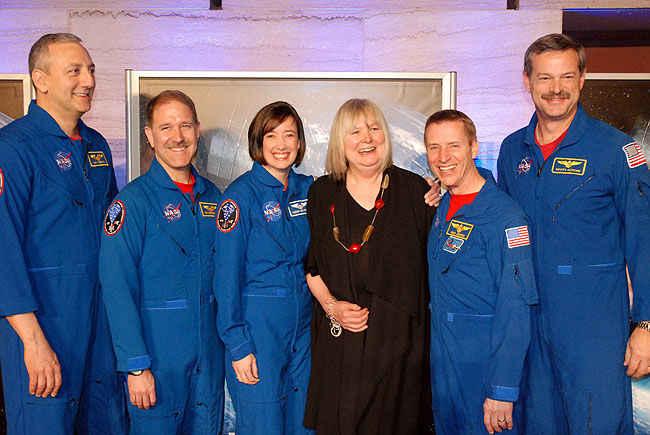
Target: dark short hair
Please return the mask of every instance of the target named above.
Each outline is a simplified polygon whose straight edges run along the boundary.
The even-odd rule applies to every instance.
[[[152,127],[153,115],[156,108],[161,105],[173,101],[179,102],[189,108],[192,114],[193,122],[197,124],[199,122],[195,105],[191,98],[184,93],[178,90],[164,90],[148,102],[146,106],[146,122],[147,126]]]
[[[550,51],[557,51],[574,50],[578,56],[578,65],[580,73],[584,73],[586,65],[586,55],[584,47],[570,37],[564,34],[552,33],[543,36],[534,41],[527,49],[524,58],[524,72],[530,77],[532,70],[532,57],[539,54]]]
[[[47,71],[47,57],[49,53],[49,46],[58,43],[77,43],[81,44],[82,40],[77,36],[71,33],[56,33],[52,34],[46,34],[40,37],[32,46],[29,53],[28,60],[29,72],[32,73],[34,69],[38,68]]]
[[[266,162],[263,156],[263,142],[264,136],[290,117],[295,121],[297,128],[299,147],[294,165],[297,166],[302,162],[306,148],[305,136],[302,121],[294,107],[289,103],[282,101],[276,101],[265,106],[259,110],[251,122],[248,131],[249,154],[252,160],[265,166]]]
[[[450,110],[442,110],[434,113],[426,121],[424,130],[425,132],[425,141],[426,139],[426,129],[432,124],[438,124],[444,122],[452,122],[457,121],[462,123],[466,133],[471,142],[477,141],[476,127],[473,121],[462,111],[448,109]]]

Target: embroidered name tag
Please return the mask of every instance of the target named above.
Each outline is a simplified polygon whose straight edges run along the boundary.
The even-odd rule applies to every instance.
[[[449,224],[446,233],[446,235],[464,240],[468,240],[469,237],[473,229],[474,225],[457,220],[452,219]]]
[[[291,217],[296,217],[302,215],[307,215],[307,199],[298,200],[289,202],[288,212]]]
[[[107,159],[103,151],[89,151],[87,154],[88,160],[91,167],[96,167],[109,166]]]
[[[568,158],[556,157],[553,161],[552,169],[551,172],[555,174],[566,175],[575,175],[580,176],[584,175],[587,163],[587,159],[573,158]]]
[[[200,201],[199,203],[201,215],[204,217],[209,217],[211,218],[216,217],[216,213],[218,205],[217,203],[203,202]]]

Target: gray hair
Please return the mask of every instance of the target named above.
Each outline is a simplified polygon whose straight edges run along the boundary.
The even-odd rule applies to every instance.
[[[45,70],[48,68],[47,59],[49,52],[49,46],[58,43],[80,43],[83,41],[79,37],[71,33],[55,33],[53,34],[46,34],[40,37],[31,47],[28,59],[30,75],[36,67],[37,68]]]

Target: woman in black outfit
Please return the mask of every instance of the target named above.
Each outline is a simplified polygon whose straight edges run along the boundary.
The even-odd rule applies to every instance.
[[[352,99],[339,108],[332,126],[326,164],[327,175],[317,180],[310,190],[308,212],[311,231],[311,246],[306,266],[308,286],[318,301],[312,321],[312,373],[304,424],[321,434],[360,435],[431,433],[431,421],[428,352],[428,301],[426,247],[428,231],[435,209],[426,205],[423,198],[429,187],[426,181],[417,175],[393,165],[390,138],[384,116],[375,104],[367,100]]]

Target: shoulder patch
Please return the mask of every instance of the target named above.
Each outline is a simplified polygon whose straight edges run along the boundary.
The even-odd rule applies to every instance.
[[[91,167],[96,167],[109,166],[108,161],[103,151],[88,151],[87,156],[89,163]]]
[[[458,220],[452,219],[449,224],[446,233],[446,235],[460,239],[464,240],[468,240],[474,226],[473,224],[463,222]]]
[[[1,197],[4,192],[5,182],[4,174],[1,168],[0,169],[0,195]]]
[[[622,147],[623,152],[624,151],[629,168],[635,168],[646,164],[646,158],[643,150],[639,144],[635,142],[632,142]]]
[[[208,217],[212,218],[216,217],[216,212],[218,205],[217,203],[205,202],[203,202],[199,201],[199,205],[201,214],[204,217]]]
[[[108,236],[114,236],[119,232],[123,225],[125,219],[126,213],[126,208],[124,204],[121,200],[114,200],[108,208],[106,214],[104,222],[104,233]]]
[[[510,249],[518,247],[530,245],[530,240],[529,236],[528,227],[525,225],[505,229],[507,241],[508,248]]]
[[[572,158],[556,157],[553,161],[551,172],[555,174],[566,175],[572,175],[583,176],[585,172],[587,164],[587,160],[579,158]]]
[[[226,199],[219,208],[217,215],[216,222],[218,229],[222,232],[226,233],[231,231],[236,228],[240,216],[240,212],[239,208],[237,204],[234,200],[230,199]]]

